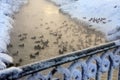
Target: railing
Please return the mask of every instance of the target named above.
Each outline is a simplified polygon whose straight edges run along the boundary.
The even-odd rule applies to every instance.
[[[107,73],[107,79],[104,80],[108,80],[120,80],[120,69],[118,70],[118,74],[116,74],[117,79],[113,79],[112,76],[113,73],[116,68],[118,69],[120,64],[120,54],[119,56],[120,50],[120,40],[116,40],[118,41],[115,41],[105,44],[90,48],[85,49],[83,50],[77,51],[67,54],[53,58],[48,60],[37,62],[23,66],[16,68],[10,68],[0,71],[0,80],[14,80],[22,78],[22,79],[20,80],[24,80],[23,77],[28,77],[24,79],[26,80],[92,80],[90,79],[97,80],[103,80],[101,77],[104,74],[102,73]],[[44,74],[47,72],[49,74]]]

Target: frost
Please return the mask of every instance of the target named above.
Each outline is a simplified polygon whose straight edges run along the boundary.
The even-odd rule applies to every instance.
[[[92,25],[91,27],[101,31],[105,34],[108,40],[113,40],[120,39],[120,29],[119,30],[118,32],[118,28],[120,28],[120,17],[119,14],[120,16],[120,1],[118,0],[101,0],[103,1],[99,0],[50,0],[56,3],[58,5],[60,5],[60,10],[64,13],[65,13],[69,14],[72,18],[76,18],[84,23],[84,22],[90,25]],[[111,35],[107,35],[110,33],[112,33]]]
[[[74,2],[74,0],[50,0],[52,1],[56,3],[56,4],[61,6],[62,5],[63,5]]]
[[[112,64],[114,68],[115,68],[119,67],[120,61],[120,56],[119,55],[115,55],[111,54],[110,56],[112,60],[112,63],[114,64]]]
[[[7,45],[9,45],[10,41],[10,36],[9,35],[12,28],[12,24],[14,23],[13,17],[15,12],[18,12],[21,6],[27,3],[27,0],[0,0],[0,70],[3,69],[7,68],[6,67],[5,63],[6,64],[7,63],[8,64],[13,62],[13,61],[12,57],[5,53],[7,53]]]
[[[5,62],[4,64],[0,59],[0,70],[2,70],[6,68]]]
[[[108,32],[106,39],[107,37],[107,40],[111,40],[109,41],[120,39],[120,26],[119,26],[114,29],[110,31],[109,30],[109,34]],[[119,44],[118,43],[118,45],[119,45]]]
[[[0,53],[0,60],[6,63],[12,63],[13,61],[12,57],[11,57],[4,53]]]
[[[15,71],[19,72],[18,73],[22,72],[22,69],[14,67],[13,67],[3,70],[2,69],[0,74],[3,72],[7,73]]]
[[[18,76],[22,71],[22,69],[14,67],[9,67],[11,68],[5,69],[0,71],[0,78],[4,78],[7,74],[7,76],[12,75],[14,77]]]
[[[82,75],[81,71],[77,70],[79,69],[74,69],[71,73],[73,76],[75,80],[81,80],[82,79]]]
[[[42,75],[40,73],[36,73],[31,75],[25,80],[46,80],[46,78]]]

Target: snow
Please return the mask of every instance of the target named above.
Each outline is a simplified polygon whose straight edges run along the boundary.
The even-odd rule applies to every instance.
[[[19,68],[15,67],[11,67],[0,71],[0,77],[2,80],[5,79],[6,80],[5,77],[7,75],[12,75],[14,77],[18,76],[23,70]],[[8,80],[8,79],[7,78],[7,80]]]
[[[3,62],[8,63],[12,63],[13,61],[12,57],[11,57],[4,53],[0,53],[0,60]]]
[[[22,72],[22,69],[15,67],[10,67],[10,68],[3,70],[1,70],[0,75],[4,73],[6,73],[6,74],[11,72],[15,72],[18,73]]]
[[[54,2],[58,5],[60,6],[63,5],[74,2],[74,0],[51,0]]]
[[[75,18],[92,26],[89,27],[97,28],[96,29],[101,31],[108,37],[105,37],[109,40],[114,40],[120,38],[120,17],[119,19],[120,11],[120,1],[118,0],[82,0],[50,0],[52,1],[56,3],[56,4],[60,6],[60,10],[64,12],[65,13],[69,14],[72,18]],[[18,68],[13,67],[8,69],[5,69],[7,67],[6,64],[7,63],[12,63],[13,61],[12,57],[7,54],[7,46],[10,42],[10,37],[9,35],[12,28],[12,23],[13,25],[14,21],[12,17],[14,16],[14,13],[18,12],[21,6],[27,3],[27,0],[0,0],[0,74],[1,74],[4,68],[6,73],[7,71],[8,73],[14,70],[18,71],[16,72],[21,72],[22,70]],[[102,58],[104,59],[100,59],[100,62],[101,68],[99,69],[103,72],[109,71],[108,70],[110,63],[106,58]],[[94,77],[94,76],[96,72],[96,65],[92,63],[89,63],[89,65],[87,65],[87,70],[90,71],[93,69],[95,69],[95,72],[87,75],[89,77]],[[70,73],[67,69],[61,68],[57,70],[60,72],[66,74]],[[75,76],[78,76],[78,74],[81,74],[81,72],[79,72],[75,69],[73,72],[74,77]],[[115,61],[119,59],[120,56],[115,55],[117,56],[111,57],[116,60]],[[31,80],[38,78],[36,77],[34,78],[32,75]],[[79,75],[78,79],[79,78],[81,78],[81,75]],[[119,64],[115,63],[115,66]],[[39,78],[42,75],[38,75]],[[71,77],[66,75],[68,79],[69,77]],[[104,66],[107,65],[106,67]]]
[[[0,60],[0,70],[2,70],[6,68],[6,67],[5,63]]]
[[[105,37],[109,40],[113,40],[120,39],[120,27],[118,27],[114,29],[109,32],[108,33],[107,37]],[[119,45],[120,45],[120,44],[116,44]]]
[[[94,28],[101,31],[105,34],[107,39],[109,40],[113,40],[118,39],[119,36],[120,38],[120,30],[118,31],[116,31],[118,27],[119,29],[120,27],[120,16],[119,18],[120,12],[120,1],[118,0],[101,0],[103,1],[99,0],[50,0],[52,1],[56,3],[56,4],[60,6],[60,10],[64,13],[70,14],[71,18],[75,18],[80,21],[84,23],[86,23],[90,25],[90,27]],[[108,34],[113,31],[113,30],[117,32],[110,35]]]
[[[13,61],[12,57],[7,54],[8,50],[7,52],[7,45],[9,45],[10,41],[10,36],[9,35],[12,28],[12,24],[14,23],[13,17],[15,13],[19,11],[21,6],[27,3],[27,0],[0,0],[0,70],[7,68],[6,67],[6,62],[8,64],[13,62]]]

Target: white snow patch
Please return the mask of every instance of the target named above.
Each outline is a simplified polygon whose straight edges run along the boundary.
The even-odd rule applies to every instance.
[[[50,0],[52,1],[56,3],[56,4],[60,6],[63,5],[74,2],[74,0]]]
[[[13,61],[12,57],[11,57],[4,53],[0,53],[0,60],[6,63],[12,63]]]
[[[93,25],[92,27],[97,29],[98,30],[102,31],[105,35],[109,37],[108,39],[113,40],[117,39],[119,35],[120,38],[120,34],[119,33],[115,34],[114,33],[114,37],[110,35],[108,35],[108,33],[115,29],[116,31],[116,28],[120,27],[120,1],[118,0],[101,0],[103,1],[99,0],[50,0],[56,3],[58,5],[60,5],[60,10],[64,12],[65,13],[69,14],[72,18],[76,18],[81,21],[85,22],[91,25]],[[111,39],[112,38],[114,39]]]
[[[15,67],[11,67],[7,69],[5,69],[0,71],[0,76],[2,76],[6,74],[10,74],[10,73],[14,75],[12,76],[16,75],[16,76],[23,71],[22,70],[22,69]]]
[[[0,70],[6,68],[6,67],[5,63],[9,64],[10,63],[14,62],[13,61],[12,57],[5,53],[7,53],[7,46],[10,42],[10,36],[9,35],[12,28],[12,24],[14,23],[13,17],[14,13],[18,12],[21,6],[27,3],[27,0],[0,0]]]
[[[6,68],[6,67],[5,63],[0,60],[0,70],[2,70]]]

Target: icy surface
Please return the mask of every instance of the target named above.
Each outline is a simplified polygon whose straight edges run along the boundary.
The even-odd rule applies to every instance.
[[[6,68],[5,62],[6,63],[8,64],[13,62],[13,61],[12,57],[5,53],[7,53],[7,45],[9,45],[10,41],[10,36],[9,35],[12,28],[12,25],[14,21],[13,18],[14,13],[18,12],[21,6],[25,4],[26,2],[27,4],[27,0],[0,0],[0,70]]]
[[[62,5],[66,5],[66,4],[74,2],[76,0],[52,0],[50,1],[54,1],[56,4],[61,6]]]
[[[120,1],[118,0],[101,0],[103,1],[99,0],[50,0],[54,2],[58,5],[60,5],[60,10],[64,12],[65,13],[69,14],[72,18],[77,18],[77,19],[87,23],[90,24],[91,27],[96,28],[96,29],[101,31],[106,35],[108,40],[114,40],[119,38],[117,37],[120,37],[119,31],[117,31],[117,27],[118,29],[120,25],[120,16],[119,18],[120,12]],[[114,33],[109,35],[109,33],[112,33],[113,31]]]
[[[0,71],[0,78],[2,78],[6,75],[11,75],[11,74],[15,77],[19,75],[20,72],[21,74],[22,70],[22,69],[15,67],[9,67],[11,68],[5,69]]]

